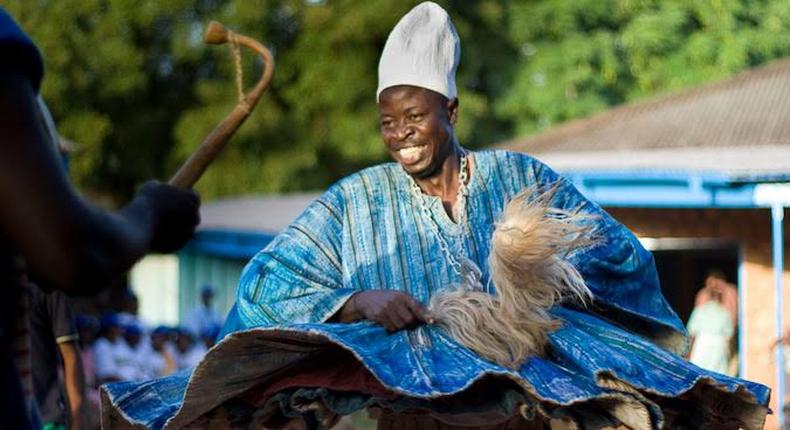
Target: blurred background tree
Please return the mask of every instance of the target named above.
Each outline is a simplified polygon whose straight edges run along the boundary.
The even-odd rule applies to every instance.
[[[513,2],[509,9],[508,39],[520,52],[519,63],[508,94],[495,102],[497,116],[510,121],[514,135],[521,135],[543,129],[570,119],[591,114],[613,105],[725,78],[738,71],[790,54],[790,2],[778,0],[673,0],[649,1],[625,0],[554,0],[535,2]]]
[[[47,69],[42,91],[64,136],[76,143],[78,150],[72,157],[72,175],[84,192],[112,204],[128,197],[138,183],[149,177],[166,178],[236,102],[232,59],[227,48],[205,47],[200,38],[207,21],[215,18],[235,30],[262,40],[274,50],[277,64],[274,82],[259,106],[197,188],[208,198],[237,194],[318,189],[358,169],[387,159],[378,137],[375,96],[378,56],[391,28],[417,1],[389,0],[167,0],[0,0],[42,49]],[[462,144],[476,148],[536,131],[619,104],[724,78],[738,71],[790,54],[790,3],[785,0],[538,0],[438,1],[450,12],[462,39],[462,59],[458,78],[461,106],[458,131]],[[248,55],[242,65],[249,86],[262,66]]]

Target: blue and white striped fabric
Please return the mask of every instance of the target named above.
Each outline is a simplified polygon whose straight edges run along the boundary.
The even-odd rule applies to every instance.
[[[223,337],[190,377],[185,374],[150,382],[113,384],[105,387],[105,416],[156,428],[185,426],[219,404],[260,383],[277,370],[307,356],[322,345],[335,344],[352,352],[383,385],[412,399],[431,399],[459,392],[488,373],[512,379],[547,412],[589,401],[611,398],[643,405],[649,428],[662,424],[661,399],[683,397],[703,404],[709,401],[739,405],[728,413],[711,407],[700,423],[717,418],[736,422],[744,428],[762,428],[770,389],[760,385],[705,371],[676,356],[687,348],[685,329],[662,295],[652,257],[631,233],[549,168],[527,155],[500,151],[473,152],[473,172],[468,188],[467,213],[468,229],[450,220],[438,198],[425,196],[433,220],[427,219],[410,188],[410,179],[396,163],[369,168],[337,182],[248,264],[241,276],[236,302],[224,326]],[[551,353],[546,358],[530,358],[518,372],[490,363],[455,343],[441,329],[426,327],[391,334],[371,323],[325,324],[354,292],[375,289],[404,290],[424,303],[441,288],[462,281],[449,265],[436,234],[482,268],[484,284],[489,277],[487,261],[493,228],[507,201],[527,187],[544,187],[559,183],[552,205],[594,215],[595,231],[602,239],[599,244],[570,256],[596,298],[590,311],[556,308],[552,312],[566,323],[550,336]],[[290,345],[282,339],[297,340]]]

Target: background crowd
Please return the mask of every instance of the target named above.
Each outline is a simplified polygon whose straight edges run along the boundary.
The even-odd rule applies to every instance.
[[[74,313],[70,298],[58,292],[48,292],[36,287],[31,292],[33,346],[35,359],[33,364],[34,386],[45,428],[53,430],[67,427],[67,422],[71,428],[99,428],[99,385],[110,382],[150,379],[168,375],[183,370],[193,368],[214,344],[221,327],[222,315],[212,307],[213,289],[207,285],[201,292],[202,302],[189,313],[183,324],[176,326],[162,325],[151,327],[137,316],[138,300],[131,290],[124,290],[116,310],[100,314]]]

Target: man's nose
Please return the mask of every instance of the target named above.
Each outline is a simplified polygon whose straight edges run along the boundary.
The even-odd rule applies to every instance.
[[[400,142],[409,138],[414,134],[414,130],[412,126],[403,122],[399,122],[396,131],[396,137]]]

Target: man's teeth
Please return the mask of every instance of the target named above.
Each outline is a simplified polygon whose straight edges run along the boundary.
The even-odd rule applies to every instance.
[[[408,148],[403,148],[398,151],[402,157],[407,158],[411,158],[415,157],[420,153],[421,149],[420,147],[406,147]]]

